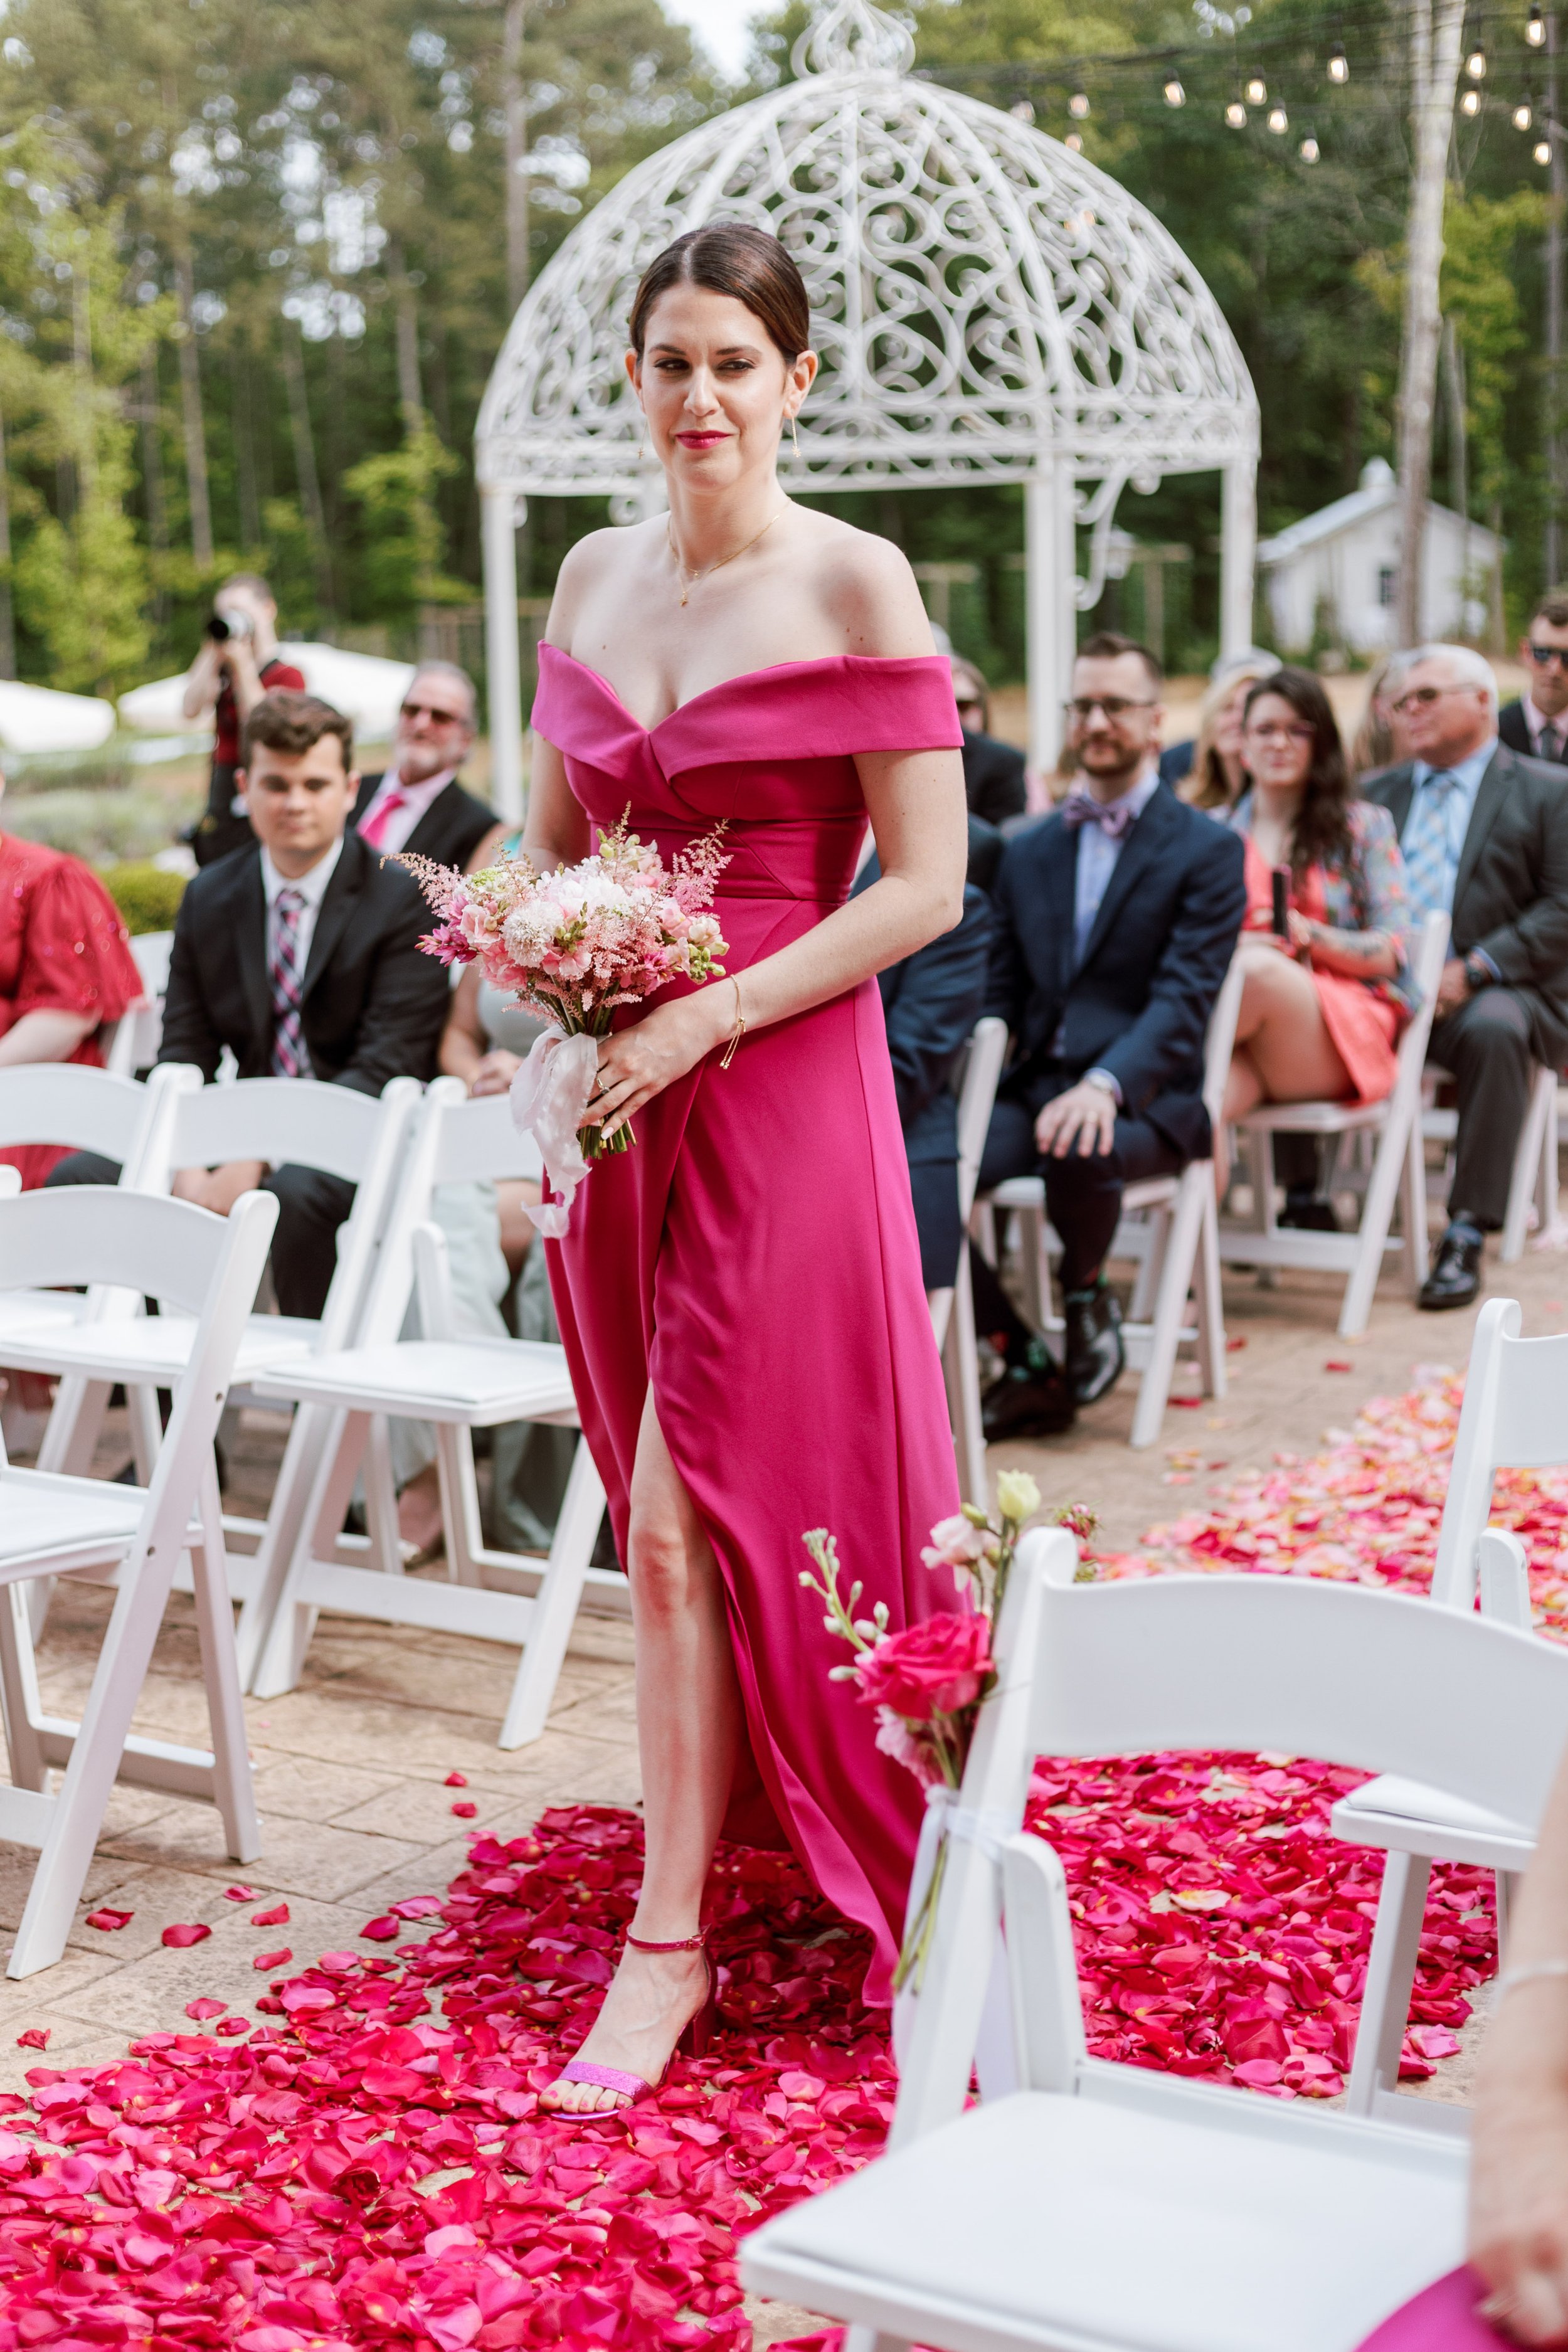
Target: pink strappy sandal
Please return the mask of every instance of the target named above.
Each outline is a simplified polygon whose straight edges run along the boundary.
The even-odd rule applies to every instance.
[[[716,2016],[716,1990],[712,1969],[706,1957],[707,1928],[689,1937],[666,1942],[641,1939],[627,1931],[625,1943],[641,1952],[662,1953],[693,1950],[703,1951],[708,1989],[702,2004],[683,2030],[672,2055],[703,2056],[708,2049]],[[611,2089],[630,2105],[658,2086],[632,2073],[574,2058],[562,2070],[556,2081]]]

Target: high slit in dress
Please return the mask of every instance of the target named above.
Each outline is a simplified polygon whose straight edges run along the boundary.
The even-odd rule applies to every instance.
[[[922,1286],[910,1191],[878,988],[870,978],[837,999],[745,1036],[727,1070],[715,1052],[636,1114],[636,1148],[594,1163],[563,1241],[547,1245],[558,1322],[624,1559],[628,1489],[648,1385],[669,1453],[711,1540],[723,1579],[749,1743],[725,1827],[746,1843],[791,1845],[820,1891],[876,1939],[866,1997],[886,2002],[922,1804],[915,1778],[875,1747],[875,1718],[828,1671],[848,1655],[800,1582],[804,1531],[824,1526],[836,1534],[847,1579],[864,1580],[863,1611],[884,1600],[894,1629],[956,1603],[947,1574],[922,1566],[920,1548],[959,1499],[943,1384]],[[733,975],[809,930],[847,898],[868,819],[853,755],[962,746],[947,661],[847,656],[784,664],[713,688],[647,730],[595,671],[545,644],[531,723],[563,754],[572,791],[597,828],[623,815],[668,858],[724,818],[728,858],[714,901]]]

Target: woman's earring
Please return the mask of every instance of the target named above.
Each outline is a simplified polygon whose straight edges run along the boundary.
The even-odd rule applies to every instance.
[[[795,414],[792,412],[790,417],[793,445],[795,457],[798,461],[800,454]]]

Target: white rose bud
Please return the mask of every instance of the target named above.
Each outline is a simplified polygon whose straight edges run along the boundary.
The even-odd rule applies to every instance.
[[[1037,1484],[1029,1473],[1014,1470],[999,1474],[997,1481],[997,1505],[1003,1517],[1022,1524],[1039,1510],[1042,1497]]]

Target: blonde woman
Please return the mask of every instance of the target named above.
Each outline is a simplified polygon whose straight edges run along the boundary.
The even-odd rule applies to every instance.
[[[1247,696],[1255,683],[1274,674],[1281,667],[1277,656],[1258,650],[1228,666],[1210,683],[1200,706],[1199,727],[1190,773],[1176,786],[1180,795],[1194,806],[1215,811],[1227,811],[1237,805],[1250,782],[1242,748],[1242,718]]]

